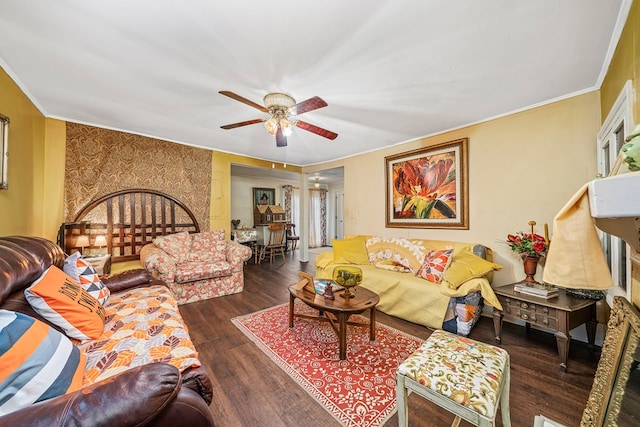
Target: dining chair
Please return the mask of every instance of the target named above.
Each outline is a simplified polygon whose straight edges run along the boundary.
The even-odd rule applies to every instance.
[[[275,223],[268,226],[269,232],[269,237],[267,245],[263,246],[261,252],[260,261],[268,255],[270,264],[272,263],[274,259],[278,254],[282,256],[283,261],[286,262],[284,249],[285,249],[285,223]]]
[[[295,226],[296,228],[295,224],[290,223],[286,223],[286,236],[287,234],[286,240],[291,242],[291,250],[294,251],[297,247],[298,242],[300,237],[296,235]]]

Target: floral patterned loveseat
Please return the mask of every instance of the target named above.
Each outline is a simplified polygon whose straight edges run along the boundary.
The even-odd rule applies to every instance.
[[[244,286],[243,262],[250,258],[252,253],[250,248],[224,238],[224,230],[211,231],[191,234],[187,231],[158,237],[150,244],[145,245],[140,252],[140,259],[144,267],[169,285],[179,304],[183,304],[241,292]]]

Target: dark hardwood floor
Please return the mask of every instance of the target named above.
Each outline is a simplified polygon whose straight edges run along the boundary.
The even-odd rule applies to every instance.
[[[286,264],[279,258],[270,266],[268,262],[258,265],[250,263],[245,266],[245,288],[242,293],[184,305],[180,309],[203,363],[210,373],[215,390],[211,410],[218,427],[252,426],[333,426],[339,423],[231,323],[231,318],[287,302],[289,297],[287,286],[296,282],[300,270],[314,274],[313,253],[309,263],[298,262],[297,252],[287,254]],[[567,426],[578,426],[590,391],[600,352],[591,352],[585,343],[572,340],[567,373],[560,369],[555,339],[552,334],[532,329],[527,335],[524,327],[505,322],[502,338],[503,346],[511,356],[511,382],[510,401],[512,426],[533,426],[534,415],[542,414]],[[449,426],[454,418],[451,414],[411,393],[409,397],[409,426]],[[377,321],[426,340],[432,330],[378,312]],[[470,338],[489,343],[495,344],[492,319],[483,316],[471,332]],[[397,426],[397,414],[386,423],[386,427]],[[503,425],[498,414],[498,426]],[[463,421],[460,425],[470,425]]]

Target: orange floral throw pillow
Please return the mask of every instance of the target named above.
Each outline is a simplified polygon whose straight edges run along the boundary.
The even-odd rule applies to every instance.
[[[63,329],[68,336],[83,341],[98,338],[102,333],[105,321],[105,311],[103,306],[83,288],[56,266],[51,266],[29,287],[24,291],[26,299],[34,310],[45,319]]]
[[[415,275],[436,284],[441,283],[443,275],[450,264],[452,258],[453,248],[435,251],[433,250],[426,252],[422,266]]]

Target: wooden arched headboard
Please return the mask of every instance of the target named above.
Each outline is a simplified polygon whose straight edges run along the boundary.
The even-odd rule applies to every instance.
[[[113,262],[125,261],[139,259],[139,250],[158,236],[184,231],[195,233],[201,231],[197,220],[189,208],[176,198],[158,191],[147,189],[127,189],[108,194],[90,202],[79,211],[71,223],[65,223],[61,226],[58,237],[58,244],[68,253],[78,249],[77,238],[81,235],[88,235],[90,245],[84,249],[92,250],[99,249],[95,242],[95,236],[105,235],[107,252],[111,254]]]

